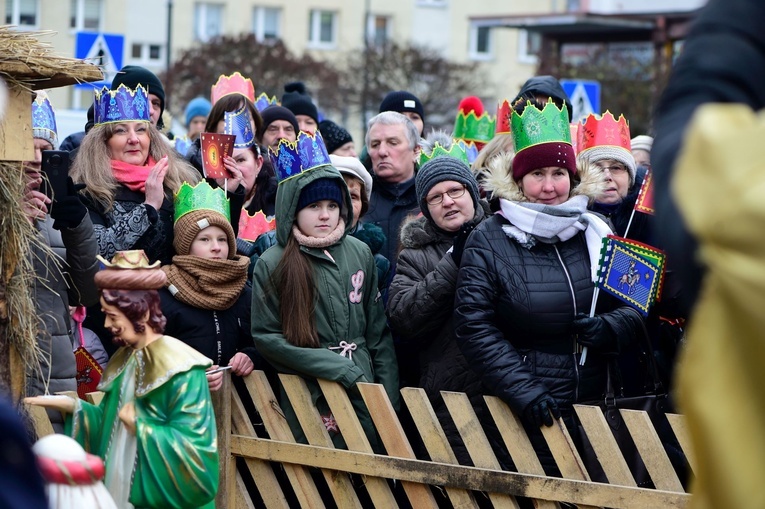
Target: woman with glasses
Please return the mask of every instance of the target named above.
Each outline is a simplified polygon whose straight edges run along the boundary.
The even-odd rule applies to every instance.
[[[455,342],[452,319],[454,295],[462,247],[470,231],[488,215],[488,204],[480,198],[477,183],[466,162],[450,156],[438,156],[428,161],[434,140],[429,137],[423,150],[425,162],[417,173],[415,183],[417,197],[423,215],[406,223],[402,228],[400,241],[403,248],[399,254],[397,268],[389,289],[388,313],[390,325],[402,340],[412,344],[412,349],[419,354],[419,386],[425,389],[439,417],[445,417],[448,413],[439,390],[466,392],[471,396],[477,409],[481,404],[480,381],[470,369]],[[469,464],[469,456],[459,439],[452,442],[458,458],[462,464]],[[449,438],[459,436],[456,428],[444,425]],[[452,142],[448,136],[439,143],[449,148]],[[451,419],[443,418],[439,422],[450,423]]]

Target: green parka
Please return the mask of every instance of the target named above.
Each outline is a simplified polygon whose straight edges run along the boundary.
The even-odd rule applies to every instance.
[[[330,412],[315,377],[339,382],[347,389],[353,388],[357,382],[371,382],[383,384],[395,409],[399,406],[398,370],[393,343],[378,290],[376,265],[372,253],[364,243],[348,235],[352,219],[350,197],[340,172],[331,166],[321,166],[279,183],[276,201],[277,244],[265,251],[256,264],[253,275],[252,334],[259,352],[279,372],[302,375],[306,380],[314,402],[323,418],[329,418]],[[295,221],[297,204],[302,190],[306,185],[320,178],[336,179],[345,193],[341,213],[346,225],[345,235],[336,243],[326,248],[300,247],[313,263],[316,289],[315,317],[320,348],[297,347],[289,343],[283,335],[280,314],[280,297],[277,291],[275,274]],[[351,400],[368,437],[375,448],[379,449],[379,444],[368,412],[359,393],[350,390]],[[305,439],[291,405],[282,391],[281,406],[296,438],[301,441]],[[340,433],[329,432],[337,448],[346,446]],[[357,347],[343,356],[340,345],[343,341]]]

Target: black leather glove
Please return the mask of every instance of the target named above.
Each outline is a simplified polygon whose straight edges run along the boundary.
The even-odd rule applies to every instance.
[[[454,262],[458,267],[460,266],[465,244],[470,233],[474,230],[477,225],[475,222],[471,221],[463,224],[460,230],[454,240],[451,255]]]
[[[546,393],[538,397],[524,408],[524,414],[525,418],[540,427],[544,425],[549,427],[554,425],[553,417],[558,420],[562,415],[555,400],[550,394]]]
[[[600,316],[590,317],[583,313],[579,313],[572,323],[572,331],[576,336],[576,340],[580,345],[590,347],[596,350],[612,350],[616,349],[616,337],[604,319]]]
[[[82,184],[75,185],[70,176],[67,179],[67,189],[68,191],[66,196],[58,197],[54,200],[51,209],[50,214],[54,221],[53,228],[60,230],[64,228],[73,228],[79,225],[87,213],[87,209],[80,199],[79,194],[79,190],[84,189],[86,185]]]

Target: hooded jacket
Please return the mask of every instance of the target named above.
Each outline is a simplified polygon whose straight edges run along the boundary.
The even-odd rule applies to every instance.
[[[252,334],[258,351],[277,371],[304,376],[320,414],[328,419],[330,412],[315,377],[338,382],[348,390],[358,382],[382,383],[392,404],[397,408],[399,403],[397,364],[392,341],[377,287],[377,269],[371,251],[363,242],[347,235],[351,224],[350,196],[339,171],[329,165],[310,170],[280,183],[276,203],[277,244],[266,250],[256,263],[253,275]],[[343,236],[337,243],[325,248],[299,247],[313,264],[316,301],[315,316],[320,348],[304,348],[291,345],[283,335],[280,314],[280,297],[276,288],[276,273],[297,214],[297,205],[302,189],[319,178],[331,178],[337,180],[344,192],[344,202],[340,211],[347,227]],[[359,394],[353,391],[349,396],[371,443],[377,443],[371,419]],[[282,393],[281,405],[297,439],[306,441],[287,397]],[[342,356],[341,342],[356,345],[356,349]],[[339,433],[332,433],[336,446],[343,447],[344,441]]]
[[[573,112],[572,105],[566,93],[563,89],[560,83],[554,76],[547,75],[533,77],[528,79],[521,88],[513,103],[514,104],[521,98],[531,99],[536,95],[540,95],[559,100],[566,104],[569,115],[569,121],[571,121]]]

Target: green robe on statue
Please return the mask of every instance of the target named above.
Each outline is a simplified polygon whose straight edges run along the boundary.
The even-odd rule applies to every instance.
[[[79,400],[73,415],[67,419],[67,432],[89,452],[104,459],[106,468],[105,483],[119,507],[143,509],[174,508],[213,508],[218,485],[218,460],[216,426],[205,370],[211,361],[175,338],[164,336],[139,350],[124,347],[117,351],[108,364],[99,388],[105,396],[98,406]],[[130,401],[134,401],[136,413],[136,435],[130,434],[118,416],[120,409]]]

